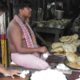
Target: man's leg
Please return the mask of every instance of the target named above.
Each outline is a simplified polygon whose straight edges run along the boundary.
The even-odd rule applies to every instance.
[[[36,55],[30,54],[24,54],[12,53],[11,55],[12,61],[16,63],[18,65],[22,66],[26,68],[35,69],[41,70],[46,69],[49,67],[48,63],[40,58],[35,56]]]

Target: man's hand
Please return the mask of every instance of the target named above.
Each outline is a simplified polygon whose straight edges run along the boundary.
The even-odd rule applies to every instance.
[[[8,71],[11,77],[14,78],[14,75],[18,76],[21,72],[17,70],[10,70]]]
[[[3,74],[6,76],[10,76],[10,77],[14,78],[14,75],[18,76],[20,73],[20,71],[16,70],[4,70]]]
[[[39,47],[38,49],[40,53],[44,53],[48,51],[46,47],[42,46],[44,47]]]

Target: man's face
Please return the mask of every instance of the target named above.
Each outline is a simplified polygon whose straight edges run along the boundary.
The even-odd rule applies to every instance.
[[[32,13],[32,9],[29,7],[24,7],[23,9],[23,13],[24,17],[26,17],[30,18]]]

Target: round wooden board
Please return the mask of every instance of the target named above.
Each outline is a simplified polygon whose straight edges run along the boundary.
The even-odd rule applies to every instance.
[[[80,69],[80,65],[76,63],[65,62],[66,66],[67,66],[72,69]]]

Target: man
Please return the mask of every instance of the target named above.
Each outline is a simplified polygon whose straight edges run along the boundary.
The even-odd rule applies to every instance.
[[[13,76],[14,75],[19,75],[17,74],[21,72],[17,70],[8,70],[4,68],[2,64],[0,64],[0,73],[3,73],[4,75],[7,74],[11,76],[12,78]],[[0,1],[0,16],[4,13],[7,8],[6,3],[2,1]]]
[[[32,9],[31,8],[31,3],[27,0],[18,0],[19,2],[16,6],[17,10],[17,14],[15,15],[13,19],[9,24],[7,31],[8,41],[10,48],[12,61],[16,63],[18,65],[22,66],[26,68],[33,69],[39,69],[37,70],[47,69],[49,67],[48,63],[40,58],[40,57],[42,54],[47,52],[47,48],[43,46],[41,47],[38,46],[36,40],[34,33],[31,28],[28,22],[29,22],[29,20],[31,16]]]

